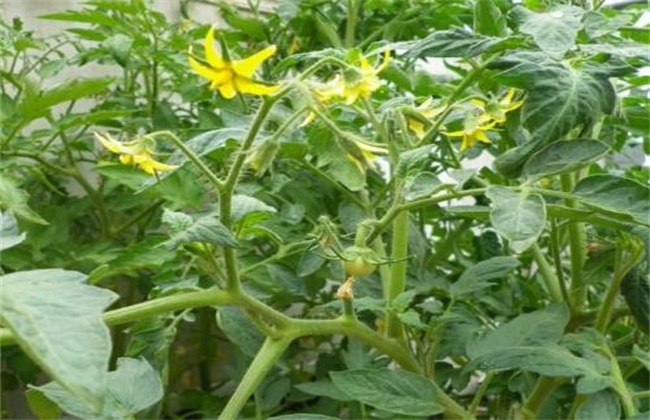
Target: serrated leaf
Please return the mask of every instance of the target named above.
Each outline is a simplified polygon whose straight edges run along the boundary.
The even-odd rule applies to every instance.
[[[10,248],[19,244],[25,240],[26,236],[25,232],[20,232],[16,219],[11,212],[0,212],[0,251]]]
[[[562,54],[571,49],[575,46],[577,34],[581,26],[581,18],[585,11],[581,8],[573,6],[558,5],[550,7],[547,12],[537,13],[529,10],[521,6],[517,6],[510,12],[515,21],[517,21],[521,32],[532,36],[536,44],[544,51],[553,54]]]
[[[486,190],[486,195],[492,202],[492,208],[490,214],[490,221],[497,232],[510,241],[511,248],[516,252],[522,252],[529,248],[537,239],[544,229],[546,218],[545,202],[542,197],[536,194],[527,194],[523,192],[515,192],[501,186],[491,186]]]
[[[519,260],[513,257],[504,257],[498,256],[478,263],[465,270],[461,276],[456,282],[452,284],[449,290],[452,298],[457,298],[465,294],[472,293],[483,289],[493,285],[492,281],[505,277],[507,275],[520,265]]]
[[[109,332],[102,319],[103,310],[118,297],[114,292],[82,284],[88,277],[81,273],[56,269],[17,272],[0,277],[3,292],[1,298],[3,323],[11,329],[22,349],[51,377],[80,399],[94,407],[101,407],[106,389],[106,377],[111,346]],[[80,353],[79,348],[85,349]]]
[[[644,225],[650,225],[650,188],[633,180],[612,175],[595,175],[583,179],[576,185],[573,194],[579,198],[581,202],[591,207],[603,210],[609,213],[625,214],[633,218],[634,222]]]
[[[595,161],[605,155],[610,149],[608,145],[599,141],[590,139],[575,139],[573,140],[555,142],[536,153],[524,164],[523,172],[526,177],[535,179],[558,174],[575,171]]]
[[[429,416],[441,413],[443,409],[436,403],[437,395],[435,386],[426,378],[417,374],[400,370],[374,369],[356,369],[329,373],[336,387],[353,399],[387,412],[408,416]]]
[[[176,227],[180,227],[184,223],[184,228],[176,231],[170,235],[170,239],[164,242],[165,246],[169,249],[173,249],[178,247],[182,244],[195,242],[206,243],[218,246],[237,248],[239,244],[233,233],[218,220],[216,216],[213,215],[209,216],[205,216],[193,221],[191,225],[187,225],[187,218],[182,222],[178,222]],[[175,218],[179,221],[179,216]]]

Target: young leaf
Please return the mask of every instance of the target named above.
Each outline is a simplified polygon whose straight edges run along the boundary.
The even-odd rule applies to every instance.
[[[537,239],[544,229],[546,218],[545,202],[542,197],[536,194],[529,195],[524,192],[514,192],[502,186],[490,186],[485,195],[492,201],[492,209],[490,213],[490,219],[493,226],[500,234],[510,241],[511,248],[516,252],[522,252],[529,248]]]
[[[520,265],[519,260],[513,257],[504,257],[498,256],[488,260],[482,261],[464,271],[459,280],[452,284],[450,288],[450,294],[453,298],[457,298],[465,294],[472,293],[491,286],[493,281],[504,277]]]
[[[581,26],[581,19],[584,12],[580,7],[560,5],[551,7],[548,11],[541,13],[536,13],[520,6],[516,7],[510,12],[514,19],[519,25],[519,30],[523,33],[531,35],[538,46],[544,51],[553,54],[563,54],[575,46],[577,34]]]
[[[612,213],[617,213],[631,216],[636,223],[644,225],[650,225],[650,188],[631,179],[619,177],[611,175],[595,175],[583,179],[577,184],[573,192],[585,205],[599,209]]]
[[[11,329],[22,349],[55,380],[81,400],[94,407],[101,407],[106,389],[106,377],[111,346],[109,332],[102,319],[102,311],[119,296],[108,290],[85,285],[86,275],[76,272],[56,269],[17,272],[0,277],[3,292],[0,301],[3,310],[1,316],[2,322]]]
[[[427,378],[413,373],[400,370],[372,369],[357,369],[330,373],[336,387],[353,399],[376,408],[396,414],[406,416],[429,416],[441,413],[442,409],[436,402],[436,388]]]
[[[590,139],[576,139],[572,140],[555,142],[536,153],[524,164],[523,172],[526,177],[536,179],[544,177],[568,172],[572,172],[583,167],[605,155],[610,149],[608,145],[599,141]]]

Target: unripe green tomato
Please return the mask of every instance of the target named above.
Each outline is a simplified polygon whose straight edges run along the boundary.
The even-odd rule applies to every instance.
[[[348,276],[357,277],[361,277],[366,276],[370,274],[375,271],[376,265],[372,263],[366,261],[361,257],[357,257],[352,260],[345,261],[344,263],[345,271]]]
[[[361,277],[369,275],[376,270],[377,262],[377,258],[375,252],[370,248],[355,246],[351,246],[343,251],[344,266],[346,274],[353,277]]]

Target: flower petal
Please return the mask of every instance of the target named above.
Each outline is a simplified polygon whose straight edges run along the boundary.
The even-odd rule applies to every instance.
[[[466,135],[465,131],[463,130],[459,131],[451,132],[445,132],[444,134],[449,137],[462,137]]]
[[[486,133],[482,130],[478,130],[473,133],[474,138],[484,143],[491,143],[491,140],[487,137]]]
[[[235,86],[234,79],[227,82],[217,86],[219,92],[223,97],[227,99],[231,99],[235,97],[237,93],[236,87]]]
[[[258,52],[247,58],[241,60],[233,61],[231,65],[235,72],[240,75],[248,78],[252,77],[255,72],[263,63],[265,61],[275,53],[277,49],[275,45],[272,45]]]
[[[134,149],[114,139],[108,135],[95,132],[95,137],[105,148],[111,152],[119,154],[132,154],[134,151]]]
[[[196,73],[205,78],[209,80],[214,84],[219,84],[224,83],[232,78],[233,74],[231,70],[226,68],[220,69],[214,69],[210,67],[205,66],[201,64],[195,59],[189,55],[188,59],[190,66]]]
[[[213,25],[208,32],[204,42],[205,57],[212,68],[219,69],[225,67],[225,64],[223,59],[217,52],[214,46],[214,35],[215,29]]]
[[[259,83],[251,79],[243,77],[236,77],[234,81],[234,87],[238,92],[243,93],[258,95],[267,95],[275,93],[279,88],[278,86],[271,86]]]

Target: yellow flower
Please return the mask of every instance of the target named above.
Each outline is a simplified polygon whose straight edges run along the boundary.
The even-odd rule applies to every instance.
[[[506,113],[519,108],[523,104],[523,100],[515,101],[513,103],[513,99],[516,93],[516,89],[509,89],[503,97],[497,101],[493,100],[486,102],[479,99],[475,99],[471,101],[475,106],[485,113],[486,116],[498,123],[503,123],[506,119]]]
[[[316,99],[319,104],[324,105],[334,99],[343,95],[343,88],[342,84],[338,82],[338,76],[324,84],[320,84],[315,87],[312,91]],[[315,119],[316,115],[314,112],[310,112],[305,119],[300,125],[300,127],[304,127],[310,123]]]
[[[485,143],[491,143],[491,141],[485,132],[496,125],[496,121],[489,121],[481,116],[472,116],[465,119],[464,129],[460,131],[450,132],[444,133],[449,137],[462,137],[462,141],[460,150],[463,151],[473,146],[478,141]]]
[[[346,153],[345,157],[351,162],[356,165],[360,172],[365,172],[366,167],[370,166],[370,162],[374,160],[377,155],[386,155],[388,151],[387,147],[381,144],[368,142],[359,138],[355,138],[351,136],[350,138],[343,138],[340,144]]]
[[[345,103],[349,105],[354,103],[359,98],[368,99],[373,92],[383,85],[381,81],[377,76],[387,65],[390,57],[390,50],[385,50],[382,62],[377,68],[373,68],[369,63],[365,57],[361,56],[360,61],[360,68],[346,73],[345,77],[341,78],[338,76],[332,82],[339,85],[342,90],[342,96],[345,100]]]
[[[444,111],[445,107],[433,107],[433,102],[430,98],[414,109],[422,116],[427,119],[431,119],[438,115]],[[419,139],[423,138],[426,132],[425,128],[425,124],[418,120],[414,118],[407,118],[408,128],[416,134]]]
[[[211,27],[205,39],[204,45],[205,55],[208,65],[203,65],[190,54],[188,58],[191,68],[197,73],[210,81],[210,88],[218,91],[224,98],[231,99],[239,92],[257,95],[266,95],[274,93],[279,87],[262,84],[252,78],[256,70],[270,57],[276,52],[276,47],[272,45],[253,55],[244,59],[231,61],[221,56],[214,47],[214,27]]]
[[[114,139],[108,135],[94,132],[96,139],[108,150],[119,155],[120,162],[124,164],[131,164],[137,166],[146,173],[153,175],[160,171],[172,170],[178,166],[165,164],[157,161],[153,159],[153,146],[150,141],[141,138],[130,142],[121,142]]]

